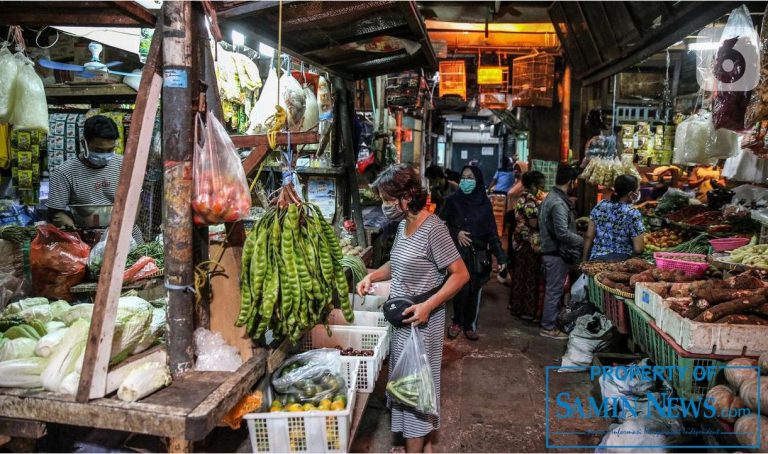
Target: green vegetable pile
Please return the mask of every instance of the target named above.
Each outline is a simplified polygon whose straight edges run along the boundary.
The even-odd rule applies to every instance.
[[[388,382],[386,389],[397,400],[406,405],[428,414],[436,414],[437,410],[434,406],[436,399],[434,386],[429,386],[432,382],[431,370],[427,367],[422,367],[419,371],[413,374]]]
[[[355,285],[359,282],[366,276],[367,272],[367,268],[363,260],[358,256],[352,256],[344,255],[341,260],[340,263],[342,267],[350,269],[352,273],[353,277],[353,281]]]
[[[241,307],[236,326],[246,325],[249,333],[255,339],[260,338],[269,327],[277,336],[287,336],[293,343],[297,343],[304,331],[323,321],[333,307],[334,293],[338,294],[345,318],[351,322],[354,316],[348,297],[349,287],[342,263],[342,251],[333,229],[325,220],[317,206],[307,203],[299,204],[293,201],[270,207],[248,235],[243,250],[241,281]]]
[[[164,269],[164,249],[163,244],[158,241],[152,241],[138,246],[129,252],[126,264],[126,268],[128,268],[135,264],[140,258],[145,256],[153,258],[158,268]]]

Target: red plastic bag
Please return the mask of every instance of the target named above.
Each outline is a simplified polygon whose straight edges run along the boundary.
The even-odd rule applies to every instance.
[[[85,277],[90,248],[75,234],[65,232],[52,225],[44,225],[38,228],[38,234],[32,242],[30,250],[30,264],[34,291],[36,296],[73,301],[74,297],[70,292],[70,288],[82,282]]]
[[[124,272],[123,283],[132,283],[149,277],[158,272],[159,270],[153,258],[145,256],[143,256],[133,265]]]
[[[205,126],[199,113],[196,121],[195,136],[195,147],[193,175],[194,185],[193,200],[194,222],[198,225],[204,225],[238,221],[248,214],[251,207],[251,197],[244,170],[233,143],[227,132],[214,115],[207,112]]]

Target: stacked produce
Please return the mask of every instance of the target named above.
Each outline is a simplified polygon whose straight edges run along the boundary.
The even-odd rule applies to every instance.
[[[249,234],[244,245],[241,280],[241,306],[237,326],[246,325],[253,338],[260,338],[269,327],[277,336],[286,336],[294,343],[298,342],[303,332],[324,320],[333,307],[334,294],[338,295],[345,318],[351,322],[355,316],[347,296],[350,288],[341,262],[343,253],[333,229],[325,220],[318,207],[300,201],[291,184],[283,187],[275,205],[271,206]]]
[[[668,270],[656,268],[652,265],[640,259],[635,258],[622,262],[615,263],[607,265],[602,271],[596,275],[597,281],[606,286],[620,291],[626,293],[634,293],[634,288],[637,283],[670,282],[689,282],[695,280],[680,270]]]
[[[361,246],[355,246],[350,238],[342,238],[340,241],[340,247],[341,245],[343,255],[348,256],[358,256],[358,257],[362,255],[364,250]]]
[[[65,301],[50,302],[45,298],[29,298],[11,304],[3,311],[0,323],[0,387],[44,388],[49,391],[67,394],[76,394],[93,310],[93,304],[70,305]],[[157,307],[138,297],[126,296],[119,299],[111,350],[110,366],[117,364],[134,354],[139,353],[160,342],[164,333],[166,316],[163,301],[153,302]],[[160,382],[167,384],[168,380],[156,380],[157,373],[165,369],[156,368],[131,371],[131,380],[124,395],[142,397],[157,390]]]
[[[749,245],[736,249],[731,252],[730,256],[725,259],[727,262],[740,264],[751,267],[768,269],[768,244],[764,244],[762,245]]]
[[[278,396],[272,402],[270,412],[284,411],[295,412],[321,410],[319,411],[334,411],[345,410],[347,403],[347,385],[340,371],[341,367],[340,352],[334,349],[316,349],[288,358],[284,363],[272,376],[272,386]]]
[[[610,158],[596,157],[591,159],[580,176],[580,178],[584,179],[591,184],[612,187],[616,177],[623,175],[633,175],[640,181],[641,178],[631,159],[620,159],[617,157]]]
[[[653,251],[665,250],[669,248],[677,246],[683,242],[683,233],[676,229],[664,228],[655,232],[645,233],[644,238],[646,250]]]
[[[730,423],[735,422],[734,431],[738,442],[745,446],[761,446],[763,450],[768,446],[768,433],[765,429],[768,425],[768,418],[763,415],[768,415],[768,375],[768,355],[764,354],[756,361],[751,358],[742,357],[736,358],[727,363],[724,373],[727,383],[715,386],[708,391],[707,397],[717,410],[718,417],[723,420]],[[760,413],[758,413],[758,401]]]

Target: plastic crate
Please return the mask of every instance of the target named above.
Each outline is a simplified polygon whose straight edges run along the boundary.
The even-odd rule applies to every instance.
[[[330,326],[331,334],[330,338],[324,325],[318,325],[308,332],[302,340],[299,347],[301,352],[321,348],[334,348],[338,346],[343,349],[350,348],[357,350],[370,350],[374,352],[373,356],[356,357],[360,362],[357,381],[357,391],[371,394],[373,390],[388,349],[388,331],[382,328],[372,327]]]
[[[650,324],[653,320],[650,316],[641,310],[635,303],[630,300],[625,300],[624,303],[628,310],[630,330],[630,336],[633,343],[639,350],[649,356],[649,353],[652,331]]]
[[[357,358],[342,357],[342,367],[348,385],[346,410],[340,411],[281,412],[253,413],[243,415],[248,427],[252,452],[305,452],[334,453],[347,452],[350,444],[352,414],[355,406],[357,378],[360,363]]]
[[[706,260],[706,255],[700,254],[681,253],[655,252],[654,257],[657,267],[663,269],[678,269],[683,271],[686,275],[702,277],[709,266]],[[685,259],[695,259],[701,261],[690,261]]]
[[[354,319],[352,323],[347,322],[340,309],[335,309],[330,312],[327,320],[329,325],[340,326],[362,327],[369,328],[379,328],[387,330],[387,337],[384,343],[384,356],[386,357],[389,352],[389,347],[392,330],[392,325],[386,319],[383,312],[354,311]]]
[[[603,290],[597,286],[594,276],[588,274],[587,287],[588,295],[588,299],[592,304],[596,306],[601,313],[605,313],[603,298]]]
[[[699,399],[705,397],[709,388],[716,384],[716,376],[710,379],[696,380],[693,376],[693,368],[698,367],[722,367],[735,356],[726,357],[715,355],[706,355],[692,354],[685,351],[668,336],[659,329],[653,322],[649,322],[651,329],[649,356],[657,365],[684,367],[686,371],[684,377],[677,373],[672,374],[673,378],[672,386],[680,397],[691,399]]]
[[[621,297],[612,294],[606,291],[603,291],[604,312],[606,316],[621,334],[630,334],[629,321],[626,305],[624,303],[625,299]]]
[[[738,237],[729,237],[731,238],[713,239],[709,241],[711,245],[713,252],[721,252],[733,250],[746,245],[750,242],[750,238]]]

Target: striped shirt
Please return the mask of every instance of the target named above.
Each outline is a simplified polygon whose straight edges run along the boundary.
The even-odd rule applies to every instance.
[[[390,263],[392,272],[391,297],[414,296],[424,293],[441,284],[446,276],[446,268],[456,260],[461,258],[446,226],[437,216],[431,214],[411,236],[405,236],[405,222],[400,223],[392,250]],[[419,327],[423,340],[437,394],[439,412],[442,355],[446,313],[445,304],[431,313],[427,323]],[[440,428],[440,416],[422,414],[412,408],[403,405],[390,398],[389,402],[391,410],[391,431],[402,432],[405,438],[422,437]],[[389,375],[390,380],[397,363],[411,334],[411,327],[394,328],[390,346]]]

